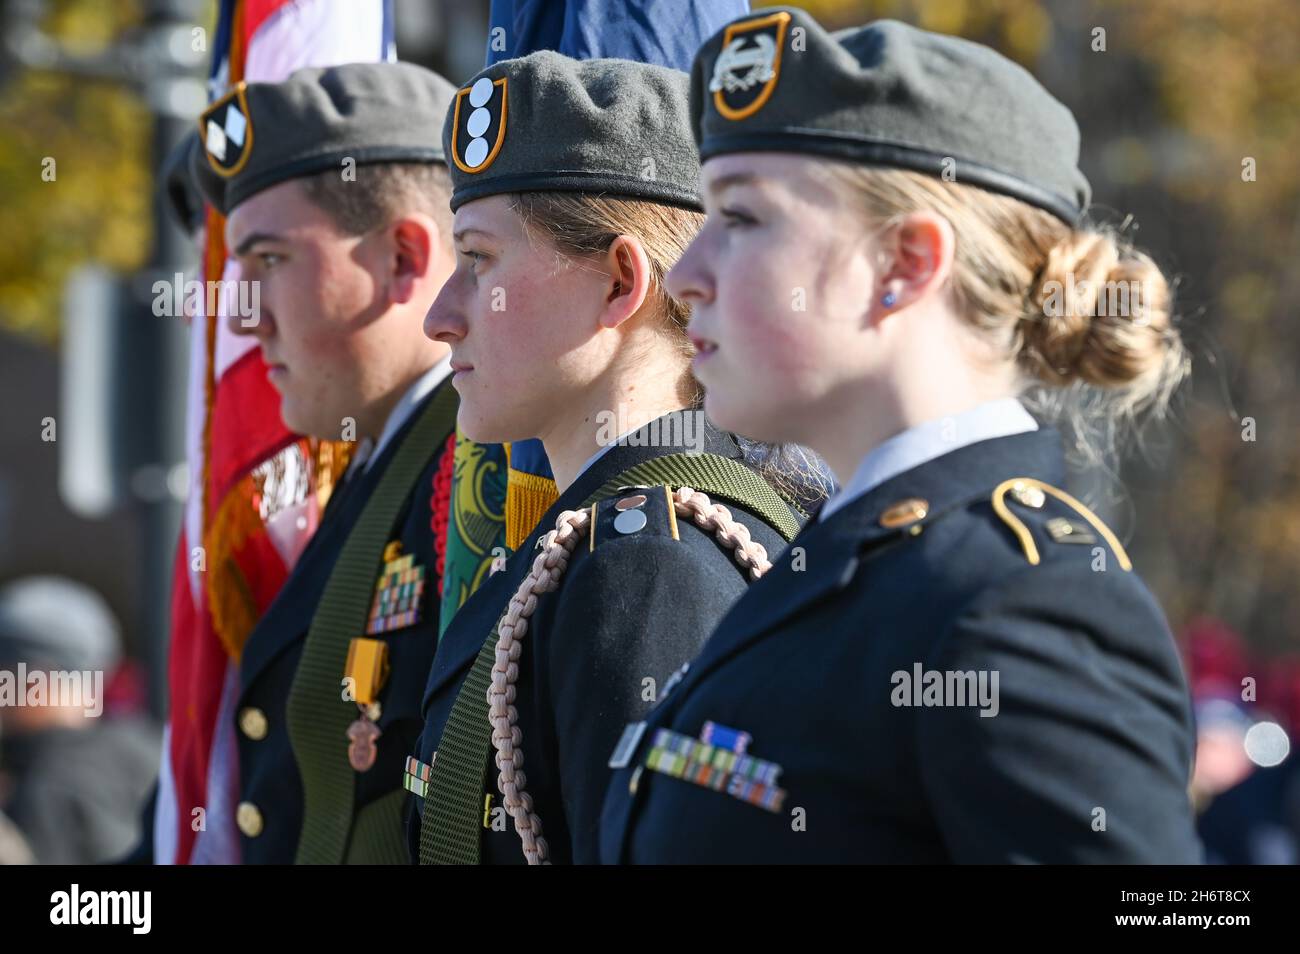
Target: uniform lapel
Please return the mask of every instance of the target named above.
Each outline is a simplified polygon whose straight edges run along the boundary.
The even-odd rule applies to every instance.
[[[305,636],[333,566],[346,539],[359,517],[369,491],[362,484],[369,484],[380,469],[377,465],[369,474],[353,476],[354,486],[348,500],[343,500],[326,516],[297,562],[290,576],[266,613],[258,622],[245,646],[240,665],[242,686],[248,688],[268,664],[292,642]]]
[[[350,498],[359,485],[365,482],[366,471],[363,464],[345,471],[340,482],[330,495],[322,515],[322,523],[343,505],[344,501]]]
[[[997,484],[1010,477],[1030,476],[1058,485],[1065,474],[1058,433],[1047,429],[967,445],[888,480],[830,516],[824,523],[810,522],[767,574],[749,588],[719,625],[690,669],[686,683],[697,681],[751,643],[813,608],[817,603],[850,586],[862,567],[894,546],[908,546],[914,533],[945,514],[991,493]],[[891,506],[908,499],[922,499],[928,504],[928,515],[915,525],[893,528],[882,525],[881,517]],[[799,557],[804,561],[802,570],[794,568]]]
[[[332,496],[315,534],[297,561],[291,574],[269,609],[258,622],[246,645],[240,664],[242,686],[246,689],[276,656],[295,640],[305,638],[337,558],[392,458],[433,396],[450,383],[444,382],[424,399],[370,467],[351,474]],[[438,450],[430,447],[430,457]]]
[[[429,701],[448,683],[463,676],[478,654],[513,592],[531,564],[523,564],[512,560],[505,569],[487,578],[460,608],[438,645],[422,701],[422,711],[428,708]]]
[[[721,622],[691,667],[690,676],[694,679],[711,670],[754,640],[851,584],[862,560],[868,557],[874,543],[883,543],[900,538],[899,532],[863,524],[858,518],[862,508],[851,505],[824,523],[810,523],[791,543],[771,570],[761,579],[753,584]]]
[[[506,568],[488,579],[461,608],[440,643],[423,700],[426,710],[431,699],[449,682],[462,676],[472,664],[511,598],[533,563],[538,538],[554,527],[561,512],[578,508],[607,482],[637,464],[665,455],[684,452],[683,446],[649,446],[635,438],[623,444],[616,444],[590,465],[560,497],[511,557]],[[731,435],[705,422],[702,445],[704,452],[735,459],[742,457],[739,447]],[[651,424],[637,432],[641,436],[649,435]]]

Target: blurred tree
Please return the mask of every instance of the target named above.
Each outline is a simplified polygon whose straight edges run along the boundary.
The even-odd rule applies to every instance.
[[[1156,183],[1182,205],[1194,207],[1183,233],[1173,244],[1198,292],[1183,309],[1202,336],[1204,361],[1190,394],[1184,442],[1174,465],[1149,485],[1150,526],[1163,528],[1171,564],[1165,574],[1173,608],[1186,619],[1204,612],[1229,621],[1259,649],[1296,652],[1300,628],[1300,417],[1295,375],[1300,363],[1300,339],[1294,304],[1300,297],[1300,184],[1293,165],[1300,154],[1300,6],[1289,0],[1256,0],[1249,4],[1223,4],[1205,0],[1151,0],[1137,5],[1108,0],[1102,8],[1124,10],[1124,45],[1153,69],[1157,96],[1169,123],[1181,131],[1194,157],[1158,157]]]
[[[0,97],[0,218],[5,224],[5,241],[0,244],[0,326],[51,344],[58,339],[63,282],[69,271],[85,261],[99,261],[118,271],[136,268],[146,259],[151,238],[150,116],[135,94],[120,85],[59,73],[24,70],[12,74]],[[79,55],[90,56],[108,49],[121,32],[141,21],[139,0],[105,3],[100,0],[57,0],[41,28]]]

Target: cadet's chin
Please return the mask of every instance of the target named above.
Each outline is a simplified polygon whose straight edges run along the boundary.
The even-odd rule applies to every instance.
[[[342,422],[334,422],[332,427],[322,426],[322,422],[318,420],[319,414],[313,415],[304,407],[303,403],[290,394],[283,394],[281,400],[280,411],[282,420],[287,429],[296,434],[306,435],[327,440],[342,440]]]
[[[462,393],[458,412],[457,423],[460,430],[468,439],[481,444],[502,443],[523,439],[512,434],[509,428],[504,427],[489,414],[482,413],[472,400]]]

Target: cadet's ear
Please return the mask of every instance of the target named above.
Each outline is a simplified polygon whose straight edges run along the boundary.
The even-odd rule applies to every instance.
[[[605,294],[605,304],[600,317],[601,326],[608,328],[616,327],[639,310],[648,296],[651,279],[651,268],[644,249],[638,239],[629,235],[620,235],[615,239],[606,253],[604,261],[608,276]]]
[[[394,303],[403,305],[414,298],[423,279],[429,274],[438,243],[441,239],[438,227],[431,217],[420,213],[412,213],[394,222],[389,229],[392,237],[391,273],[389,283],[389,298]]]
[[[873,322],[941,291],[951,275],[955,250],[955,237],[951,224],[945,217],[929,211],[916,211],[905,216],[881,234],[878,239],[883,267],[877,283]]]

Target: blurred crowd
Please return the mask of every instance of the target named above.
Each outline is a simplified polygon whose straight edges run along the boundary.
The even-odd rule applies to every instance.
[[[121,856],[139,840],[140,807],[158,773],[161,730],[146,713],[144,679],[136,663],[123,657],[120,627],[102,596],[84,585],[56,576],[29,576],[0,587],[0,680],[8,671],[7,696],[0,699],[0,863],[83,864],[105,862]],[[25,691],[33,673],[91,674],[73,699],[61,694],[14,696]]]
[[[1196,716],[1198,739],[1192,794],[1199,813],[1199,828],[1208,862],[1226,864],[1295,864],[1300,862],[1300,764],[1291,742],[1300,732],[1300,657],[1253,658],[1239,634],[1217,620],[1195,620],[1184,634],[1185,657]]]

